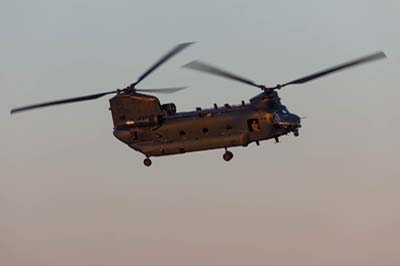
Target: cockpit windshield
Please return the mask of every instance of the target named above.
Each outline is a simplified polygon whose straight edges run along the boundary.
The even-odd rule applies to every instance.
[[[280,108],[274,112],[274,118],[276,122],[282,125],[295,125],[300,124],[300,119],[297,115],[290,113],[286,106],[282,105],[281,104],[281,108]]]
[[[280,109],[275,111],[275,115],[276,119],[280,121],[284,121],[287,116],[291,114],[290,113],[287,108],[287,107],[283,105],[282,104]]]

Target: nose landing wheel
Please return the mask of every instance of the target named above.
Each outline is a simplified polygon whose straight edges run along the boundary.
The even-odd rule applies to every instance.
[[[226,161],[230,161],[233,157],[233,153],[227,150],[226,150],[224,154],[223,155],[223,159]]]
[[[152,162],[150,158],[146,157],[148,158],[145,158],[143,162],[146,167],[147,167],[151,166]]]

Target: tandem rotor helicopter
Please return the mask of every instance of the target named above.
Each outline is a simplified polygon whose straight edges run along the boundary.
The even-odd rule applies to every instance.
[[[233,158],[233,154],[227,148],[237,146],[246,146],[253,142],[259,145],[259,141],[273,139],[278,143],[280,136],[292,133],[298,137],[301,124],[301,118],[287,109],[280,101],[277,91],[289,85],[298,85],[344,69],[386,57],[383,52],[377,52],[282,84],[270,87],[256,83],[248,79],[199,61],[192,61],[182,67],[199,71],[233,80],[251,86],[260,88],[263,92],[250,99],[249,103],[242,102],[241,104],[232,106],[228,104],[207,109],[198,108],[194,111],[188,112],[176,112],[176,107],[174,103],[161,104],[158,98],[143,93],[173,93],[184,89],[184,87],[157,89],[137,89],[137,85],[168,60],[186,48],[193,43],[182,43],[173,48],[156,62],[133,83],[125,88],[96,94],[35,104],[12,109],[10,114],[43,107],[92,100],[111,94],[117,94],[109,100],[114,127],[113,133],[115,137],[135,150],[145,155],[144,165],[149,167],[152,163],[150,157],[185,153],[189,152],[221,148],[226,149],[222,159],[229,161]]]

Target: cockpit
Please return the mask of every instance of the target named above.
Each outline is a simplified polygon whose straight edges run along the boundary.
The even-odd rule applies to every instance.
[[[300,124],[300,117],[292,113],[290,113],[286,106],[282,105],[281,105],[279,109],[274,112],[273,116],[275,123],[285,127],[290,126],[299,126]]]

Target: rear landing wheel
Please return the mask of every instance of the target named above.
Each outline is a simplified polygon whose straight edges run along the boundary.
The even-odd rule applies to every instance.
[[[144,165],[148,167],[151,166],[152,162],[149,158],[145,158],[147,159],[144,159],[143,164],[144,162]]]
[[[233,153],[229,151],[226,151],[223,155],[223,159],[226,161],[230,161],[233,157]]]

